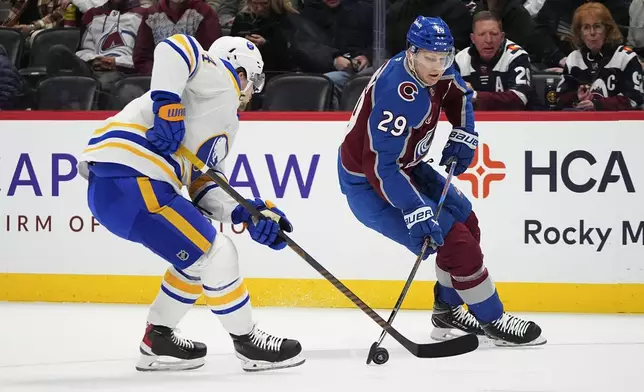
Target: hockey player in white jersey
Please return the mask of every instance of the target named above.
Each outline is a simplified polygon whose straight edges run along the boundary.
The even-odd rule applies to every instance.
[[[253,240],[277,250],[287,246],[277,234],[280,227],[287,231],[293,230],[283,212],[261,199],[252,200],[255,206],[267,216],[281,215],[280,224],[269,218],[254,222],[247,211],[177,152],[181,144],[223,175],[225,161],[239,126],[237,110],[264,86],[263,63],[259,50],[250,42],[240,37],[222,37],[206,52],[193,37],[179,34],[162,41],[155,49],[150,92],[133,101],[94,132],[80,160],[79,170],[88,180],[88,204],[94,216],[109,231],[122,238],[141,244],[171,264],[164,276],[160,290],[150,309],[143,339],[140,345],[141,356],[136,368],[140,370],[185,370],[202,367],[207,350],[205,344],[180,337],[175,331],[177,325],[198,298],[203,294],[210,309],[219,319],[232,338],[237,357],[241,359],[243,370],[252,371],[298,366],[304,362],[299,341],[274,336],[259,329],[253,318],[249,294],[239,271],[237,249],[229,238],[215,230],[209,219],[221,222],[244,223]],[[180,192],[185,185],[192,200],[185,199]]]

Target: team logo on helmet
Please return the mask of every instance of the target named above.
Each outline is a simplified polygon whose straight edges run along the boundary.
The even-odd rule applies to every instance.
[[[250,50],[254,50],[255,47],[254,46],[251,42],[247,42],[246,44],[247,46]]]
[[[418,87],[413,83],[408,81],[404,81],[399,84],[398,89],[398,93],[401,98],[407,102],[411,102],[415,100],[415,96],[419,93]]]

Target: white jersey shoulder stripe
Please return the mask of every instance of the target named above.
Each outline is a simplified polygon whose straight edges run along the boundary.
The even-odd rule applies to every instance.
[[[193,76],[197,68],[199,60],[199,50],[190,37],[183,34],[176,34],[162,41],[165,42],[181,56],[188,66],[190,77]]]

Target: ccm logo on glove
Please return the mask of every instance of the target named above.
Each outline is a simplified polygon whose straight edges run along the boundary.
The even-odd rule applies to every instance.
[[[416,223],[424,221],[433,217],[434,215],[433,211],[431,207],[425,206],[427,207],[422,207],[409,214],[404,216],[405,222],[408,229],[411,229]]]
[[[476,135],[463,131],[459,129],[453,129],[448,138],[453,141],[462,143],[468,146],[472,149],[476,149],[478,146],[478,138]]]

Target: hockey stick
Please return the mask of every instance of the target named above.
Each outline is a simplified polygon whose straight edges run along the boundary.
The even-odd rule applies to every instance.
[[[426,237],[423,243],[420,253],[417,257],[409,276],[397,301],[387,321],[387,323],[391,325],[401,307],[413,281],[426,252],[431,243],[431,237]],[[456,165],[456,161],[451,161],[450,168],[437,207],[435,218],[437,221],[445,201],[447,193],[451,184],[454,170]],[[367,357],[366,364],[370,364],[374,358],[376,352],[386,336],[387,331],[383,330],[377,342],[374,342],[371,346]],[[381,364],[387,361],[388,355],[387,353],[386,356],[375,363]]]
[[[450,340],[437,343],[421,344],[414,343],[401,334],[383,319],[373,310],[311,256],[285,233],[281,229],[278,234],[284,239],[288,246],[302,258],[354,304],[374,321],[412,354],[420,358],[435,358],[459,355],[473,351],[478,347],[479,342],[475,335],[466,335]],[[245,208],[256,218],[260,219],[265,218],[259,211],[212,169],[210,168],[182,144],[177,152],[182,155],[197,168],[211,179],[237,202]]]

